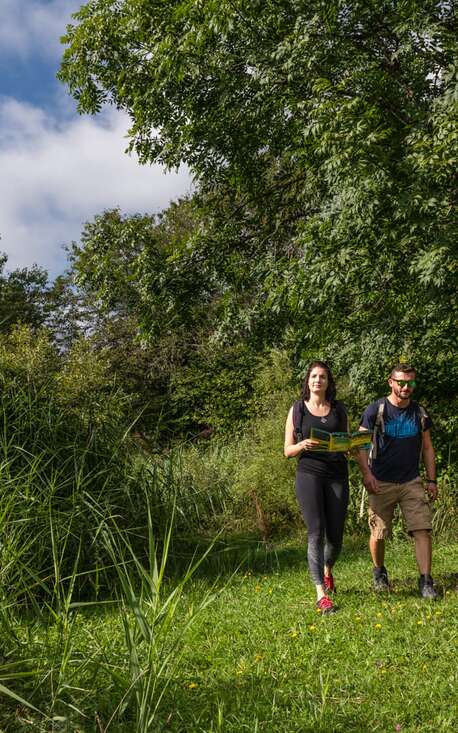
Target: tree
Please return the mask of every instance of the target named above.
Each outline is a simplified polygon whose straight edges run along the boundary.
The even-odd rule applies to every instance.
[[[60,75],[77,99],[82,112],[96,113],[107,100],[128,111],[133,121],[131,143],[144,162],[160,161],[171,167],[185,161],[207,185],[216,177],[266,193],[264,174],[271,175],[273,161],[278,165],[278,173],[296,172],[306,186],[308,168],[326,165],[321,178],[330,190],[335,175],[355,177],[355,163],[359,173],[370,177],[374,168],[398,161],[406,134],[425,121],[431,101],[439,97],[447,86],[445,71],[453,68],[456,45],[454,3],[434,1],[384,2],[369,0],[360,2],[284,0],[225,0],[188,3],[132,0],[92,0],[75,15],[79,25],[70,26],[64,40],[67,44]],[[288,190],[292,183],[287,175],[282,182]]]
[[[200,224],[198,208],[192,200],[182,199],[157,217],[147,215],[123,216],[119,210],[106,211],[84,226],[80,244],[73,243],[70,253],[70,271],[82,302],[90,305],[85,311],[86,331],[96,349],[103,349],[108,353],[112,371],[125,391],[134,397],[133,403],[141,414],[138,425],[142,430],[160,437],[174,435],[195,435],[214,427],[233,431],[250,413],[250,394],[256,356],[251,349],[237,342],[230,348],[220,349],[215,335],[220,311],[224,308],[225,284],[216,278],[214,269],[191,244]]]
[[[458,387],[458,369],[451,345],[457,320],[456,283],[456,231],[458,124],[456,5],[438,0],[343,1],[339,0],[221,0],[202,3],[94,0],[81,8],[65,39],[67,45],[60,73],[83,112],[97,113],[106,101],[126,110],[132,118],[131,143],[143,162],[157,161],[173,167],[185,161],[196,175],[206,218],[190,249],[179,252],[176,262],[200,261],[227,290],[219,330],[222,338],[236,334],[285,343],[299,362],[313,352],[332,356],[338,372],[347,374],[361,399],[380,386],[389,363],[401,356],[414,360],[425,374],[435,374],[438,388],[428,387],[431,399]]]
[[[6,333],[15,325],[20,323],[29,325],[35,329],[43,326],[47,318],[49,289],[47,272],[36,266],[29,268],[15,269],[9,272],[5,272],[5,267],[7,263],[7,256],[3,254],[0,258],[0,332]]]

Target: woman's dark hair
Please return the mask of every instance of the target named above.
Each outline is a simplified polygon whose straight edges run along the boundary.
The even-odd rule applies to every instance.
[[[308,401],[310,397],[310,390],[308,385],[310,374],[315,367],[320,367],[327,371],[328,383],[325,395],[325,399],[332,405],[334,405],[336,401],[336,386],[330,367],[325,362],[318,360],[315,361],[311,362],[306,372],[303,384],[301,397],[304,401]]]

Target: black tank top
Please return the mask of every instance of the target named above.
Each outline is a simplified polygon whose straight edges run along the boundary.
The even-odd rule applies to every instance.
[[[345,477],[348,473],[347,459],[345,453],[333,452],[326,452],[304,451],[299,455],[297,470],[301,472],[311,473],[331,477]],[[305,404],[301,427],[301,431],[304,439],[309,437],[311,428],[313,427],[330,432],[345,432],[348,428],[348,423],[346,411],[342,404],[338,402],[331,407],[329,414],[323,417],[319,417],[312,415]]]

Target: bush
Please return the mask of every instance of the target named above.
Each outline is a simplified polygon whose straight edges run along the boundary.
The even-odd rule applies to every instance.
[[[218,450],[214,449],[214,471],[207,458],[204,472],[195,448],[189,447],[187,465],[183,460],[183,450],[178,448],[166,455],[147,452],[130,434],[134,420],[129,399],[110,376],[107,353],[93,350],[89,341],[78,340],[68,354],[58,355],[45,331],[38,334],[21,327],[7,336],[0,337],[0,516],[2,527],[0,586],[5,594],[29,598],[33,604],[38,596],[50,603],[59,599],[64,586],[74,583],[77,594],[91,597],[112,589],[113,565],[106,543],[106,528],[116,526],[139,558],[146,557],[148,544],[148,521],[153,531],[159,554],[165,531],[175,513],[174,533],[182,536],[205,531],[214,516],[224,514],[224,499],[228,481],[218,481]],[[201,485],[194,488],[199,473]],[[171,549],[180,548],[177,540]]]
[[[211,346],[207,345],[194,355],[187,366],[183,367],[172,376],[170,388],[170,413],[168,417],[175,433],[185,435],[197,435],[201,430],[209,427],[221,436],[226,436],[230,438],[240,431],[254,413],[253,396],[253,376],[261,359],[249,347],[244,345],[224,346],[216,344]]]
[[[133,526],[139,521],[127,496],[134,491],[129,474],[130,450],[126,436],[129,426],[129,404],[123,393],[106,376],[103,354],[97,354],[86,344],[78,342],[67,356],[59,356],[46,333],[33,334],[29,329],[22,327],[0,339],[0,448],[2,456],[0,467],[0,509],[2,520],[2,587],[28,593],[33,590],[52,595],[60,579],[71,576],[78,558],[79,585],[99,583],[101,568],[108,563],[99,551],[97,535],[103,519],[117,514]]]
[[[254,415],[241,434],[239,422],[232,431],[216,433],[208,443],[196,442],[174,451],[176,466],[175,487],[180,496],[178,505],[185,507],[189,528],[198,534],[219,531],[261,534],[265,538],[289,529],[300,522],[294,491],[294,461],[288,462],[283,455],[283,434],[286,415],[291,403],[291,371],[285,353],[275,351],[256,369],[252,369],[251,379],[252,393],[244,409]],[[219,392],[220,403],[226,401],[226,391]],[[241,397],[237,391],[236,400]]]

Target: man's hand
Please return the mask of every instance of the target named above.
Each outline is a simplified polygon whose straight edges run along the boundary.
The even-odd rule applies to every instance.
[[[370,494],[376,494],[380,493],[380,489],[377,480],[369,469],[363,474],[362,480],[365,487]]]
[[[430,497],[431,501],[435,501],[437,499],[438,493],[438,488],[436,483],[428,482],[427,480],[426,485],[426,490],[428,493]]]

